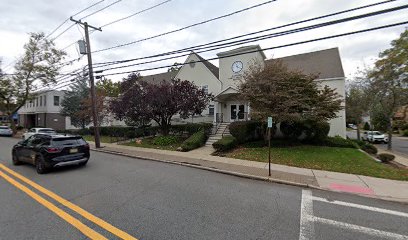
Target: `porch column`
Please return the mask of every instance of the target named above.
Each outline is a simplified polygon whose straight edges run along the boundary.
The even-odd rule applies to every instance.
[[[247,116],[248,120],[252,120],[250,118],[250,104],[248,101],[247,106]]]
[[[218,122],[217,121],[217,116],[218,110],[217,112],[218,108],[218,102],[216,101],[214,101],[214,123]]]

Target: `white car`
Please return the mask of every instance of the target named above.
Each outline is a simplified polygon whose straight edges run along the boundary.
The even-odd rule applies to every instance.
[[[11,136],[9,137],[13,136],[13,132],[11,128],[7,126],[0,126],[0,136]]]
[[[365,131],[363,134],[362,139],[373,143],[378,142],[388,143],[388,136],[378,131]]]
[[[54,129],[50,128],[31,128],[29,131],[23,134],[23,138],[24,140],[29,138],[31,136],[37,134],[45,134],[52,135],[56,134],[56,131]]]

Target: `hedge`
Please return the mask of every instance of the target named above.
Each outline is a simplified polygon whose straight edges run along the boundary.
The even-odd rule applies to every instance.
[[[175,144],[179,142],[179,137],[175,136],[168,135],[170,136],[158,136],[154,138],[152,143],[155,145],[162,146],[167,146],[173,144]]]
[[[304,134],[303,142],[310,143],[316,143],[323,142],[327,137],[330,130],[330,125],[326,122],[315,121],[309,120],[299,121],[289,122],[285,121],[280,124],[280,129],[284,136],[291,139],[298,139]]]
[[[377,149],[374,145],[370,144],[367,144],[363,146],[362,145],[361,149],[366,152],[370,154],[377,154],[378,150]]]
[[[262,122],[258,121],[243,121],[239,122],[232,122],[229,126],[229,130],[232,136],[235,137],[238,142],[241,143],[257,140],[261,139]]]
[[[395,158],[395,156],[391,154],[386,153],[382,153],[378,155],[378,158],[383,162],[389,162],[394,160]]]
[[[200,147],[204,145],[207,138],[204,129],[201,130],[197,132],[192,135],[182,143],[181,148],[182,151],[189,151]]]
[[[232,149],[237,146],[238,142],[236,138],[232,136],[224,136],[223,138],[213,143],[213,147],[218,151],[226,151]]]
[[[186,123],[188,124],[173,125],[170,127],[170,131],[175,134],[180,134],[186,133],[189,135],[191,135],[200,131],[200,130],[204,130],[206,134],[209,134],[213,125],[212,123]]]
[[[318,144],[321,145],[331,147],[350,148],[358,148],[360,147],[356,143],[351,140],[342,138],[343,137],[337,136],[335,137],[327,137],[321,142]]]
[[[407,137],[408,137],[408,129],[406,130],[404,130],[402,134],[402,136]]]

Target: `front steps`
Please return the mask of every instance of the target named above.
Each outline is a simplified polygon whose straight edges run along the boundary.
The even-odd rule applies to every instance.
[[[222,138],[223,135],[230,135],[229,129],[228,127],[230,123],[220,123],[216,133],[212,135],[210,135],[205,145],[208,146],[212,146],[212,144]]]

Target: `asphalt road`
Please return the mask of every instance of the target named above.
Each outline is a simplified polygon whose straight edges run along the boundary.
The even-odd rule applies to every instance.
[[[393,136],[392,141],[392,150],[397,153],[399,153],[408,156],[408,138],[403,137],[399,137]],[[353,131],[347,131],[347,135],[348,137],[353,139],[357,139],[357,133],[354,129]],[[378,143],[374,145],[385,150],[387,149],[387,144],[382,143]],[[361,131],[361,135],[362,133],[364,131]]]
[[[350,240],[395,239],[408,239],[408,205],[366,198],[352,195],[314,190],[241,178],[182,166],[116,156],[102,153],[92,152],[91,160],[86,167],[71,167],[57,170],[45,175],[38,175],[33,166],[27,165],[15,166],[11,164],[10,149],[17,140],[9,138],[0,138],[0,239],[88,239],[92,231],[108,239],[121,239],[116,236],[124,233],[139,239],[288,239]],[[32,194],[33,193],[43,198],[48,204]],[[24,177],[18,178],[14,171]],[[54,197],[49,191],[59,195]],[[38,185],[30,184],[29,179]],[[63,201],[58,196],[68,200]]]

